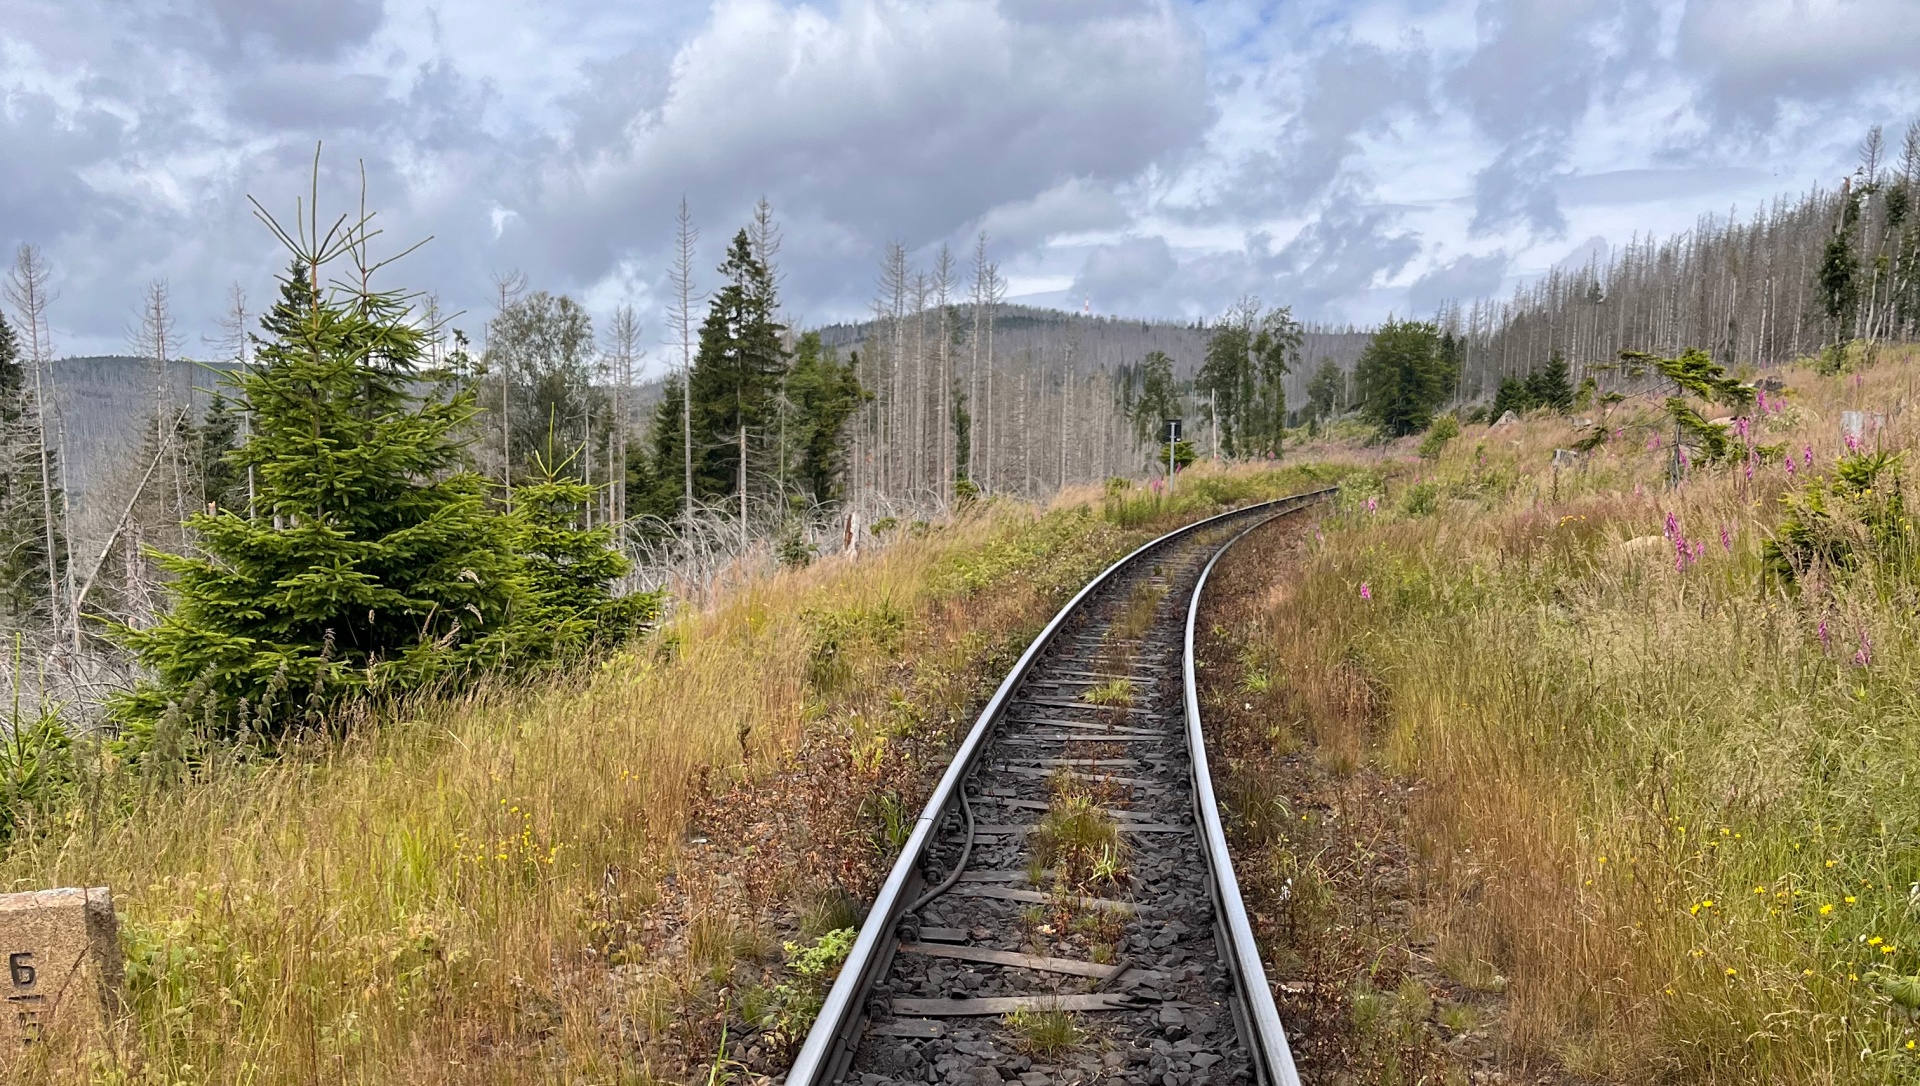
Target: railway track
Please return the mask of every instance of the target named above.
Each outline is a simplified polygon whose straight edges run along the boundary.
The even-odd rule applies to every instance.
[[[1217,556],[1249,529],[1323,500],[1324,489],[1234,511],[1164,535],[1108,568],[1062,609],[1004,679],[944,774],[880,893],[786,1081],[789,1086],[902,1083],[1252,1083],[1293,1086],[1298,1080],[1238,891],[1212,791],[1194,686],[1192,644],[1200,592]]]

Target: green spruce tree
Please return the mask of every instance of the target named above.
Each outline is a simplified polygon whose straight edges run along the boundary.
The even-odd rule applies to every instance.
[[[572,463],[554,460],[551,451],[533,458],[535,483],[515,488],[510,541],[523,566],[526,594],[515,617],[516,652],[524,659],[564,660],[576,657],[595,645],[614,645],[659,616],[664,594],[657,592],[614,596],[614,583],[629,570],[629,562],[616,549],[612,524],[585,527],[586,513],[596,495],[593,487],[579,481]]]
[[[1492,420],[1496,422],[1509,412],[1513,412],[1516,416],[1530,410],[1537,406],[1527,382],[1517,377],[1509,376],[1500,380],[1491,409]]]
[[[683,454],[684,444],[683,381],[677,373],[665,381],[661,398],[655,406],[646,440],[632,442],[629,446],[626,474],[629,519],[635,520],[643,534],[662,535],[682,516],[684,503]]]
[[[1575,394],[1569,365],[1556,349],[1546,366],[1529,374],[1525,381],[1524,386],[1530,406],[1548,408],[1564,414],[1572,410]]]
[[[398,695],[515,659],[511,617],[526,592],[504,521],[487,510],[481,477],[464,470],[460,434],[473,411],[471,397],[424,363],[425,336],[399,293],[321,289],[321,273],[331,260],[364,250],[365,224],[311,242],[286,240],[301,261],[266,317],[255,367],[232,378],[234,396],[253,416],[252,436],[231,458],[236,471],[254,470],[259,497],[254,521],[234,509],[193,515],[197,551],[155,556],[174,578],[167,588],[170,605],[151,628],[113,630],[151,676],[111,703],[114,716],[137,734],[194,693],[205,700],[195,711],[220,725],[274,731],[318,722],[332,700],[365,692]]]
[[[786,395],[791,416],[787,426],[792,490],[815,505],[825,505],[838,501],[847,452],[846,423],[870,397],[861,387],[857,374],[857,358],[841,364],[833,350],[823,347],[818,332],[807,332],[800,337],[786,383]],[[964,414],[964,407],[956,400],[955,410]]]
[[[1307,386],[1308,416],[1314,421],[1324,421],[1331,418],[1345,407],[1345,376],[1336,362],[1330,359],[1322,363]]]
[[[1457,376],[1441,353],[1439,328],[1429,322],[1390,320],[1377,331],[1355,367],[1355,385],[1360,406],[1368,418],[1392,436],[1411,434],[1425,429],[1454,386]]]
[[[786,327],[778,322],[775,285],[771,273],[758,256],[746,229],[737,234],[720,269],[726,283],[715,293],[699,334],[699,345],[691,375],[695,489],[697,498],[737,496],[744,477],[749,493],[773,472],[768,454],[777,438],[776,400],[790,361],[782,339]],[[741,465],[742,442],[746,445],[747,464]]]

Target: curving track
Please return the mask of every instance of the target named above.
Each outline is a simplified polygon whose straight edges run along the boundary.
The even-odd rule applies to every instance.
[[[1332,493],[1324,489],[1231,512],[1168,534],[1114,564],[1067,604],[1014,666],[961,746],[878,897],[849,958],[786,1081],[791,1086],[899,1083],[1253,1083],[1292,1086],[1298,1081],[1232,873],[1207,767],[1193,678],[1193,626],[1206,576],[1230,543],[1267,520],[1303,509]],[[1064,1011],[1080,1034],[1063,1046],[1039,1045]],[[1046,821],[1066,847],[1048,848]]]

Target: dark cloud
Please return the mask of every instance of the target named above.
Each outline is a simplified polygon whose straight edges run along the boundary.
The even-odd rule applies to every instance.
[[[1481,255],[1466,254],[1428,271],[1415,280],[1407,289],[1407,300],[1413,315],[1422,316],[1437,312],[1444,303],[1490,296],[1496,293],[1510,263],[1510,258],[1503,250]]]
[[[1831,103],[1867,85],[1891,80],[1912,91],[1920,74],[1914,59],[1920,52],[1920,6],[1908,0],[1844,0],[1816,11],[1802,0],[1690,0],[1680,21],[1680,59],[1705,79],[1707,106],[1721,117],[1750,124],[1772,125],[1785,102]]]
[[[1420,115],[1426,112],[1431,74],[1429,56],[1419,51],[1389,52],[1364,43],[1340,42],[1313,59],[1305,74],[1305,89],[1297,102],[1288,102],[1291,115],[1274,147],[1253,149],[1234,165],[1221,187],[1204,204],[1183,216],[1192,221],[1230,221],[1247,217],[1297,214],[1312,204],[1341,176],[1344,164],[1361,153],[1360,137],[1402,114]]]
[[[1618,205],[1688,197],[1699,192],[1743,186],[1765,178],[1765,172],[1756,168],[1731,166],[1707,166],[1614,170],[1557,177],[1554,183],[1560,198],[1568,205]]]
[[[1165,310],[1168,287],[1182,270],[1164,237],[1155,236],[1148,238],[1128,238],[1116,243],[1098,247],[1089,254],[1068,293],[1069,297],[1084,297],[1101,313],[1156,316],[1183,315]]]
[[[1013,22],[985,0],[957,0],[917,7],[848,5],[835,20],[809,8],[784,9],[767,0],[721,0],[710,22],[676,54],[671,83],[659,108],[630,118],[617,141],[547,172],[539,204],[521,210],[551,264],[573,276],[591,275],[624,253],[649,250],[663,242],[676,200],[687,193],[705,222],[740,222],[758,197],[767,195],[786,217],[795,263],[832,249],[832,239],[850,234],[865,239],[863,265],[875,258],[878,239],[895,238],[915,249],[960,235],[1001,208],[1019,205],[1074,179],[1110,186],[1124,182],[1198,141],[1211,119],[1199,42],[1177,17],[1163,10],[1132,5],[1093,6],[1069,29]],[[806,291],[870,278],[870,268],[836,267],[829,258],[817,278],[792,275],[802,305],[825,302]]]
[[[1414,233],[1396,228],[1395,216],[1385,209],[1366,206],[1351,198],[1337,201],[1279,250],[1269,255],[1262,237],[1249,246],[1250,262],[1273,286],[1251,292],[1273,301],[1290,301],[1301,316],[1318,320],[1334,320],[1350,316],[1345,304],[1399,273],[1420,252],[1420,241]]]
[[[384,115],[398,105],[387,100],[387,79],[372,74],[341,72],[327,66],[310,63],[269,64],[235,82],[232,88],[230,118],[261,131],[279,134],[293,132],[327,134],[346,130],[382,127]]]
[[[384,0],[203,0],[206,9],[230,40],[239,44],[262,43],[279,55],[317,59],[333,58],[350,48],[365,43],[380,26],[384,16]]]
[[[990,210],[978,220],[978,227],[992,238],[998,251],[1029,251],[1058,236],[1093,231],[1125,229],[1131,221],[1129,212],[1108,186],[1075,177],[1026,200],[1009,201]]]
[[[1323,212],[1277,249],[1271,236],[1261,231],[1247,236],[1242,249],[1193,253],[1181,260],[1162,237],[1130,238],[1092,250],[1066,296],[1089,298],[1102,312],[1161,317],[1191,317],[1217,314],[1235,299],[1252,295],[1274,305],[1289,304],[1305,320],[1343,320],[1351,317],[1346,304],[1399,273],[1421,248],[1415,235],[1396,228],[1393,213],[1345,199]]]
[[[1477,234],[1496,232],[1515,223],[1524,223],[1537,234],[1557,236],[1563,233],[1567,223],[1558,203],[1555,187],[1561,172],[1555,167],[1562,155],[1559,139],[1550,138],[1540,141],[1519,141],[1503,149],[1493,163],[1478,173],[1474,182],[1474,215],[1470,229]]]
[[[1481,31],[1478,48],[1448,78],[1449,91],[1466,107],[1476,126],[1501,146],[1497,156],[1475,177],[1474,233],[1488,233],[1523,224],[1538,234],[1557,235],[1566,227],[1554,189],[1555,175],[1562,170],[1574,126],[1601,100],[1657,52],[1661,7],[1652,0],[1482,0],[1476,12]]]
[[[9,95],[0,111],[0,147],[31,149],[31,153],[0,153],[0,240],[9,256],[21,242],[43,243],[89,214],[102,210],[100,200],[74,181],[77,173],[112,153],[125,134],[125,122],[106,110],[88,109],[65,113],[50,96],[30,93]]]

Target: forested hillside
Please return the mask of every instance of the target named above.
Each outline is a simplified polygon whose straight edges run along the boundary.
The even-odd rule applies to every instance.
[[[1438,322],[1461,341],[1463,399],[1490,397],[1503,378],[1528,375],[1558,357],[1570,363],[1576,381],[1592,370],[1613,365],[1622,349],[1671,354],[1696,346],[1728,365],[1772,365],[1813,354],[1839,342],[1909,341],[1920,324],[1920,129],[1909,127],[1897,156],[1877,126],[1862,140],[1859,168],[1837,185],[1786,196],[1743,216],[1705,214],[1693,230],[1668,238],[1636,237],[1619,246],[1608,261],[1570,270],[1558,269],[1519,287],[1509,299],[1462,300],[1443,309]]]

